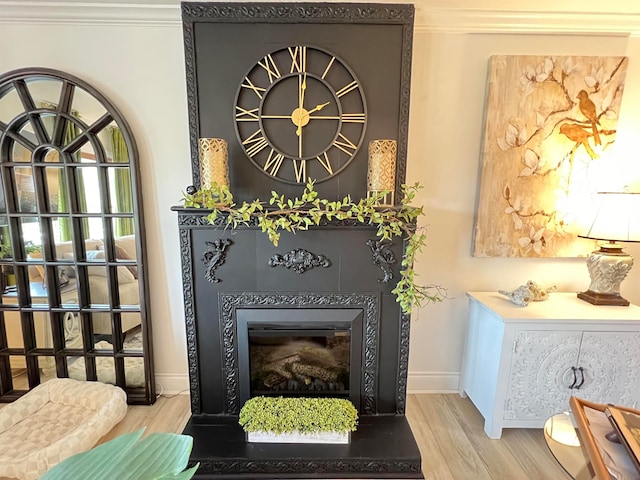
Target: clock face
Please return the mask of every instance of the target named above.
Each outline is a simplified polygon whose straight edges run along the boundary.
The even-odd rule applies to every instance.
[[[302,45],[297,45],[271,52],[258,61],[241,81],[235,100],[235,126],[239,142],[251,162],[263,173],[280,181],[293,184],[303,184],[310,178],[318,182],[326,180],[338,174],[352,161],[363,142],[367,120],[366,102],[361,85],[352,70],[336,56],[320,48]]]

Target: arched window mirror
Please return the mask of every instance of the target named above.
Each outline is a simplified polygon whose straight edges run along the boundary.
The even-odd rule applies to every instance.
[[[126,389],[130,403],[153,403],[155,395],[145,262],[144,236],[136,146],[128,125],[118,111],[100,92],[73,76],[51,69],[33,68],[13,71],[0,76],[0,267],[0,402],[10,402],[37,385],[55,376],[112,383]]]

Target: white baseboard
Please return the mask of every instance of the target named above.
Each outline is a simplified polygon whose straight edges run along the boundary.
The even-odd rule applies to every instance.
[[[408,386],[407,390],[409,394],[428,393],[457,393],[458,389],[460,373],[454,372],[410,372],[408,376]],[[156,374],[157,394],[166,394],[171,395],[189,392],[189,377],[185,374]]]
[[[408,377],[408,385],[407,390],[409,394],[428,393],[457,393],[460,379],[460,372],[409,372]]]
[[[183,393],[189,393],[189,376],[186,374],[156,374],[155,378],[156,386],[156,395],[173,395]]]

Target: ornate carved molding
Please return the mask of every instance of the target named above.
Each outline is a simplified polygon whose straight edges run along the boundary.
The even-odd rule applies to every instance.
[[[248,307],[276,308],[286,306],[322,308],[341,307],[350,307],[361,308],[364,313],[363,331],[362,336],[364,340],[363,351],[363,361],[361,373],[362,399],[361,414],[376,414],[376,397],[378,369],[378,345],[380,310],[380,299],[379,294],[356,293],[352,294],[332,293],[269,293],[246,292],[238,294],[221,293],[219,297],[220,318],[223,341],[223,377],[226,387],[226,409],[228,414],[239,414],[239,385],[238,381],[236,309]]]
[[[179,207],[173,207],[172,209],[178,212],[178,224],[181,226],[205,226],[221,228],[230,228],[227,222],[228,214],[222,212],[218,215],[213,224],[209,223],[207,216],[210,212],[209,210]],[[365,222],[360,222],[356,219],[335,219],[327,220],[323,218],[318,226],[313,226],[309,227],[310,231],[327,226],[338,227],[353,227],[367,229],[372,229],[371,225]],[[233,228],[238,230],[256,228],[261,228],[258,223],[257,219],[252,217],[249,221],[249,225],[239,225]],[[408,226],[415,230],[415,223]]]
[[[299,274],[301,274],[315,267],[320,267],[327,268],[332,265],[330,261],[325,255],[316,255],[304,249],[298,248],[282,255],[278,254],[273,255],[268,262],[268,266],[275,267],[281,266],[294,271]]]
[[[309,4],[301,3],[208,3],[186,2],[182,4],[182,18],[195,19],[214,19],[218,22],[240,22],[255,21],[276,22],[280,20],[294,21],[298,23],[311,22],[315,23],[330,22],[356,22],[360,21],[392,23],[396,21],[400,23],[411,19],[415,16],[413,6],[398,4],[383,5],[336,3]]]
[[[211,226],[211,225],[205,215],[202,214],[202,212],[198,212],[197,214],[189,212],[183,210],[178,212],[178,224],[181,226]],[[223,226],[221,222],[219,226]]]
[[[185,229],[180,229],[180,244],[183,279],[184,303],[188,358],[190,387],[191,408],[192,414],[197,414],[201,412],[200,398],[200,390],[198,373],[197,336],[195,323],[196,321],[195,315],[193,287],[193,276],[191,258],[191,240],[190,231]]]
[[[192,179],[195,187],[200,187],[200,177],[198,151],[198,134],[199,130],[197,109],[198,101],[195,58],[193,24],[189,22],[183,22],[183,42],[185,50],[185,66],[188,107],[188,116],[190,137],[189,139],[191,158]]]
[[[407,24],[403,26],[402,37],[402,65],[404,66],[401,71],[400,92],[400,106],[397,145],[398,144],[395,187],[396,199],[399,195],[402,190],[402,185],[406,183],[407,155],[409,113],[410,99],[411,71],[411,66],[413,39],[413,24]],[[398,200],[394,201],[397,205]]]
[[[421,461],[370,461],[346,458],[342,460],[325,460],[303,461],[294,459],[288,460],[279,459],[258,461],[242,460],[199,460],[198,474],[242,474],[248,472],[252,474],[297,474],[321,471],[323,472],[353,474],[390,472],[397,473],[421,473]]]
[[[408,375],[409,346],[410,342],[410,325],[411,317],[407,314],[402,314],[399,327],[399,350],[397,376],[396,401],[396,413],[404,415],[406,407],[406,398]]]
[[[220,282],[220,279],[215,276],[215,270],[221,265],[225,263],[226,255],[226,248],[233,243],[230,239],[218,239],[212,242],[209,241],[205,242],[209,247],[203,256],[202,261],[206,266],[205,278],[210,282],[215,283]]]
[[[393,279],[393,271],[391,267],[396,261],[394,254],[390,249],[391,243],[382,241],[375,239],[370,239],[365,242],[370,248],[372,252],[372,262],[383,271],[384,275],[383,279],[378,279],[378,282],[387,283]]]

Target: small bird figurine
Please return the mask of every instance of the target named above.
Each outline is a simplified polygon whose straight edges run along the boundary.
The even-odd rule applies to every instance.
[[[588,119],[591,124],[595,143],[597,145],[601,145],[601,141],[597,126],[599,122],[596,112],[596,108],[594,103],[589,97],[588,93],[584,90],[581,90],[578,94],[577,98],[579,101],[579,108],[583,115]]]
[[[588,140],[591,135],[592,134],[581,126],[576,124],[569,124],[565,123],[560,126],[560,133],[565,135],[568,138],[576,143],[576,145],[572,151],[572,154],[580,144],[584,146],[585,149],[591,158],[592,159],[598,158],[598,156],[590,146]]]

